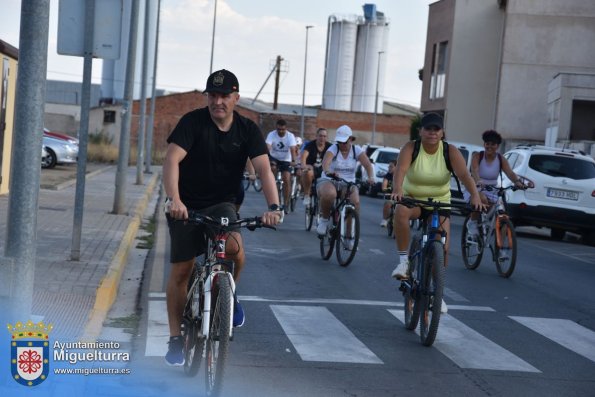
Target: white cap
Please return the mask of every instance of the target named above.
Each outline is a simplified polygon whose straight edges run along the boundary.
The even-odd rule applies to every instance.
[[[354,140],[355,138],[351,135],[353,135],[352,131],[350,127],[346,125],[341,125],[336,131],[335,141],[343,143],[348,141],[349,139]]]

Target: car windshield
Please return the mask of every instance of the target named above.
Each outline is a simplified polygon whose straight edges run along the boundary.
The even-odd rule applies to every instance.
[[[393,152],[380,151],[377,158],[376,163],[388,163],[392,161],[397,159],[399,153]]]
[[[591,179],[595,178],[595,163],[577,158],[546,155],[532,155],[529,161],[529,167],[536,171],[550,176],[559,177],[565,177],[577,180]]]

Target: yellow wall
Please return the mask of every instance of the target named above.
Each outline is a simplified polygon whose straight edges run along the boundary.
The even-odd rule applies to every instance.
[[[6,128],[4,134],[4,143],[2,157],[2,166],[1,171],[2,182],[0,185],[0,195],[8,193],[9,186],[10,170],[13,132],[14,120],[15,99],[17,70],[17,61],[11,57],[0,52],[0,74],[3,69],[5,58],[8,58],[9,65],[8,88],[6,118]]]

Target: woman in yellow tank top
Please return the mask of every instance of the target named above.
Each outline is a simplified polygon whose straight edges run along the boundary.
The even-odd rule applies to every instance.
[[[393,179],[393,199],[400,200],[406,196],[426,201],[430,197],[439,202],[450,203],[450,172],[447,168],[443,152],[443,145],[444,133],[442,116],[436,113],[430,113],[422,116],[420,133],[421,143],[419,153],[412,165],[414,142],[410,141],[404,145],[400,152],[397,165]],[[397,248],[399,252],[399,263],[391,275],[399,280],[407,277],[407,252],[409,241],[409,220],[432,215],[429,211],[423,211],[419,207],[409,208],[398,204],[394,218],[394,226]],[[481,208],[482,204],[474,182],[467,169],[464,158],[458,149],[453,145],[449,145],[449,156],[453,171],[471,194],[471,205],[477,209]],[[450,209],[439,210],[441,228],[449,236],[450,230]],[[447,262],[447,257],[449,246],[448,237],[445,246],[445,265]]]

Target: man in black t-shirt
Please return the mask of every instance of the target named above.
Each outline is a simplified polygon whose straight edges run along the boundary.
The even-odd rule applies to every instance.
[[[303,167],[303,171],[301,180],[304,194],[304,206],[310,205],[310,192],[313,181],[321,176],[322,168],[322,160],[326,151],[332,145],[327,142],[327,130],[323,128],[319,128],[316,135],[316,139],[307,143],[301,154],[301,163]]]
[[[183,343],[180,329],[186,297],[187,283],[191,273],[195,257],[205,250],[204,231],[202,227],[175,221],[188,218],[188,209],[197,210],[205,215],[236,219],[235,201],[247,159],[250,159],[261,179],[268,208],[262,215],[263,222],[268,225],[276,225],[280,218],[278,197],[274,179],[270,169],[266,146],[261,132],[254,122],[238,114],[234,109],[239,99],[239,84],[235,75],[227,70],[219,70],[210,75],[204,92],[208,94],[207,107],[191,111],[182,117],[167,140],[168,146],[163,169],[163,181],[167,197],[166,206],[171,245],[170,259],[172,264],[166,291],[170,338],[168,352],[165,357],[167,364],[177,366],[184,365]],[[226,250],[228,258],[235,262],[234,278],[237,282],[245,260],[241,235],[234,231],[227,241]],[[234,326],[241,326],[244,321],[244,314],[236,297],[234,307]]]

